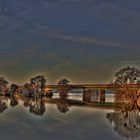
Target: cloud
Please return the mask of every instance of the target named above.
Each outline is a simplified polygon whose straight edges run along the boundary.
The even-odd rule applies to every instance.
[[[110,47],[121,48],[134,49],[134,46],[130,46],[129,44],[118,43],[120,42],[109,41],[108,39],[103,40],[92,37],[83,36],[75,35],[64,34],[61,32],[52,32],[47,33],[43,33],[45,37],[46,36],[47,38],[54,39],[58,39],[66,41],[75,42],[82,44],[93,44],[93,45],[95,44],[103,46]],[[135,48],[137,48],[136,46]]]
[[[69,41],[82,43],[80,44],[92,44],[105,45],[118,47],[122,47],[122,44],[120,44],[109,42],[103,41],[99,41],[95,38],[82,36],[78,36],[64,35],[60,35],[62,36],[58,36],[58,38],[63,39]]]
[[[44,38],[44,41],[46,37],[47,38],[51,40],[60,40],[74,42],[87,45],[90,44],[92,45],[96,44],[101,46],[102,48],[102,46],[111,47],[119,48],[134,49],[134,48],[136,49],[140,48],[137,46],[133,46],[135,45],[128,44],[128,41],[124,43],[122,42],[117,41],[119,42],[117,42],[113,40],[110,40],[110,38],[101,39],[96,37],[89,36],[83,35],[85,36],[79,35],[75,35],[67,33],[64,32],[66,31],[59,28],[53,27],[52,27],[48,25],[38,25],[37,23],[33,23],[33,27],[35,28],[31,29],[27,29],[28,33],[29,31],[30,33],[35,35],[35,34],[40,37]]]
[[[64,2],[76,2],[76,0],[43,0],[36,1],[32,0],[25,2],[21,0],[17,1],[1,2],[0,5],[0,18],[1,22],[0,23],[0,27],[4,29],[4,30],[10,32],[8,31],[13,31],[22,26],[30,21],[30,23],[32,23],[31,19],[35,16],[37,16],[40,12],[41,11],[53,6],[58,6],[62,4]]]
[[[67,66],[71,64],[71,62],[66,60],[65,60],[62,62],[57,64],[50,68],[49,67],[48,73],[51,73],[62,70],[67,67]]]
[[[44,0],[36,2],[32,1],[28,2],[16,1],[11,1],[8,3],[0,3],[1,11],[0,16],[1,22],[0,26],[5,29],[6,32],[13,31],[22,26],[26,23],[28,23],[32,18],[32,17],[36,16],[39,12],[40,11],[47,8],[49,6],[48,3],[44,2]]]
[[[65,2],[72,2],[79,5],[82,8],[84,8],[86,4],[87,11],[86,14],[91,14],[91,15],[100,17],[102,20],[107,19],[110,21],[115,18],[117,19],[121,17],[124,19],[123,17],[125,17],[126,13],[133,13],[130,17],[134,17],[133,15],[135,14],[126,8],[126,11],[123,10],[123,8],[120,8],[121,2],[111,2],[107,0],[103,1],[103,0],[98,1],[96,0],[87,0],[86,2],[82,0],[55,0],[51,1],[51,0],[46,1],[42,0],[39,2],[34,2],[36,3],[35,5],[33,1],[29,2],[23,2],[22,0],[20,1],[13,2],[9,1],[11,6],[8,7],[9,11],[11,10],[10,8],[14,6],[16,6],[14,8],[17,14],[9,18],[5,21],[3,18],[3,20],[1,19],[1,23],[6,27],[7,32],[15,30],[20,27],[25,25],[26,23],[31,25],[32,26],[30,29],[25,27],[23,30],[30,30],[29,32],[33,34],[35,33],[42,32],[49,38],[52,39],[57,39],[85,44],[96,44],[102,46],[112,46],[118,48],[131,48],[135,46],[130,46],[129,44],[116,42],[106,39],[102,40],[95,37],[96,38],[92,37],[83,36],[68,34],[64,34],[62,30],[62,33],[59,28],[54,28],[47,25],[42,25],[44,24],[39,25],[39,23],[35,22],[32,21],[32,18],[38,16],[36,15],[41,14],[40,11],[45,11],[45,9],[49,6],[54,5],[61,4]],[[29,9],[28,5],[29,5],[33,2],[33,6]],[[25,9],[22,11],[18,11],[19,7]],[[114,14],[118,14],[115,17]],[[126,27],[130,24],[126,25],[125,26]],[[121,26],[124,26],[123,23]],[[115,6],[115,10],[113,10],[114,8]],[[6,26],[7,22],[8,26]],[[121,10],[121,12],[118,11]],[[138,19],[138,17],[135,18]],[[136,21],[135,24],[137,23]],[[10,22],[10,27],[9,25]],[[3,21],[4,20],[4,24]]]

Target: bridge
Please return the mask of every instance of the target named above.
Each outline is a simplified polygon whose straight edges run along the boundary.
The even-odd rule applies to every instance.
[[[140,89],[140,84],[120,84],[122,85],[114,84],[81,84],[71,85],[71,84],[66,86],[70,89],[111,89],[111,90],[115,89],[124,88],[126,86],[130,88]],[[57,89],[59,85],[46,85],[46,88],[51,89]]]
[[[65,91],[65,89],[67,93],[69,91],[67,90],[78,89],[82,89],[83,91],[83,101],[86,102],[90,102],[94,97],[94,101],[99,101],[97,102],[105,103],[106,98],[106,94],[107,90],[111,90],[114,91],[119,89],[136,90],[138,93],[140,90],[140,84],[119,84],[121,85],[117,84],[82,84],[84,85],[80,84],[75,85],[69,84],[71,85],[67,84],[69,85],[46,85],[46,91],[49,90],[55,90],[60,89],[60,91]],[[63,94],[65,92],[61,93]]]

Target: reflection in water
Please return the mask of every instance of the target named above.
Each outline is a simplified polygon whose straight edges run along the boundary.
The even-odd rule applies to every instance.
[[[4,112],[8,107],[8,101],[6,97],[2,96],[0,96],[0,113]]]
[[[45,106],[45,102],[44,102],[42,97],[35,96],[33,97],[25,97],[24,100],[24,106],[29,108],[29,112],[34,114],[35,115],[40,115],[40,116],[44,114],[46,110]]]
[[[42,98],[38,99],[33,99],[31,103],[29,105],[29,111],[34,114],[37,115],[43,115],[46,109],[45,108],[45,104],[42,99]]]
[[[46,104],[45,100],[50,98],[42,97],[34,96],[36,97],[28,97],[24,98],[24,106],[29,108],[29,112],[34,114],[35,115],[40,115],[40,116],[44,115],[44,114],[46,110]],[[58,110],[62,113],[67,113],[65,112],[69,111],[69,106],[67,98],[60,98],[54,101],[54,102],[56,105]]]
[[[140,70],[136,68],[132,67],[125,67],[117,72],[115,76],[116,76],[116,80],[114,82],[114,87],[117,87],[115,97],[115,101],[116,105],[115,112],[109,113],[107,113],[107,118],[111,123],[113,126],[115,131],[121,136],[128,138],[132,138],[139,137],[140,135],[140,96],[140,92],[138,86],[138,85],[140,82]],[[132,85],[137,84],[135,87]]]
[[[22,96],[13,95],[9,96],[0,96],[0,111],[1,113],[8,108],[8,105],[11,105],[9,106],[14,107],[18,105],[20,99],[23,103],[24,107],[28,108],[29,112],[35,115],[40,116],[44,115],[44,114],[46,110],[47,101],[49,101],[49,103],[57,104],[56,105],[58,110],[62,113],[67,113],[65,112],[69,111],[70,103],[66,97],[61,97],[58,99],[53,99],[53,100],[49,98],[42,96],[36,96],[38,95],[34,96],[30,97],[31,96]],[[9,100],[9,104],[8,103]]]
[[[17,105],[18,105],[19,102],[17,98],[15,98],[17,97],[12,95],[10,98],[10,105],[13,107]]]
[[[5,111],[8,107],[8,100],[10,100],[10,106],[13,107],[17,105],[18,105],[19,102],[16,96],[12,95],[13,96],[0,96],[0,113],[4,112],[4,109]]]
[[[114,129],[120,136],[128,138],[132,138],[139,137],[140,135],[140,115],[139,98],[139,93],[133,90],[127,91],[129,90],[123,90],[123,92],[117,93],[115,101],[116,105],[114,112],[108,113],[107,114],[107,118],[112,125]]]
[[[107,115],[107,118],[113,126],[115,131],[121,136],[128,138],[132,138],[140,136],[140,118],[139,111],[127,111],[121,112],[123,111],[119,111],[117,112],[108,113]]]
[[[69,109],[72,105],[76,105],[76,101],[69,100],[67,97],[68,96],[62,96],[64,95],[60,94],[59,93],[60,97],[56,99],[53,98],[51,99],[44,96],[39,96],[35,94],[34,96],[30,96],[20,95],[15,93],[15,94],[8,96],[0,96],[0,111],[1,113],[8,108],[8,105],[14,107],[18,105],[20,100],[21,101],[23,102],[23,106],[28,109],[29,113],[33,114],[37,116],[42,116],[45,114],[48,103],[52,103],[57,105],[56,106],[59,112],[61,113],[65,113],[70,112]],[[140,115],[139,109],[138,107],[133,105],[133,101],[131,102],[126,102],[127,100],[123,100],[126,101],[121,103],[123,104],[120,105],[120,102],[116,100],[116,107],[114,108],[114,112],[108,113],[107,113],[106,117],[112,125],[114,129],[120,136],[128,138],[132,138],[140,136]],[[79,106],[79,102],[77,102],[78,104]]]
[[[70,106],[68,102],[67,98],[60,98],[57,103],[57,108],[61,113],[65,113],[70,110],[69,109]]]

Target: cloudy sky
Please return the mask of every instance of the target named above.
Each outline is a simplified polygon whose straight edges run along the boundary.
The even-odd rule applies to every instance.
[[[106,83],[112,81],[114,72],[123,66],[130,65],[140,67],[139,57],[140,58],[139,52],[140,50],[140,7],[139,9],[140,2],[136,0],[0,0],[0,76],[6,76],[10,81],[23,82],[30,78],[33,75],[41,73],[41,74],[45,74],[48,79],[48,83],[54,83],[61,78],[66,77],[73,83]]]

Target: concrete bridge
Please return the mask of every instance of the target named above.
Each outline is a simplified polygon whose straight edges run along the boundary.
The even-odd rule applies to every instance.
[[[113,84],[84,84],[82,85],[78,84],[76,85],[60,85],[60,89],[61,87],[62,86],[62,88],[66,86],[67,91],[68,90],[75,89],[82,89],[83,91],[83,101],[86,102],[91,102],[91,98],[92,100],[94,97],[94,101],[99,101],[97,102],[105,103],[106,97],[106,91],[109,90],[116,91],[114,90],[121,89],[125,89],[130,90],[128,89],[132,90],[130,89],[140,90],[140,84],[125,84],[119,85],[115,84],[117,85]],[[55,90],[56,88],[56,91],[59,87],[59,85],[46,85],[46,90]]]
[[[110,90],[117,89],[127,87],[131,88],[140,89],[140,84],[125,84],[119,85],[115,84],[117,85],[113,84],[78,84],[74,85],[68,85],[66,86],[70,89],[112,89]],[[51,89],[57,89],[58,87],[58,85],[46,85],[46,88]]]
[[[86,88],[99,89],[110,89],[112,85],[113,84],[82,84],[84,85],[80,84],[75,84],[77,85],[68,85],[68,88],[73,89],[82,89]],[[46,85],[46,88],[55,89],[59,86],[57,85]]]

